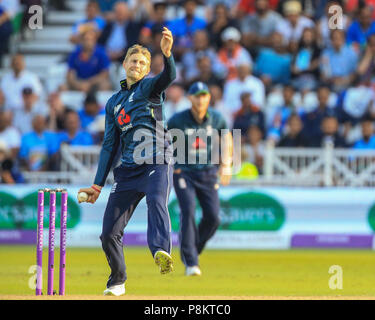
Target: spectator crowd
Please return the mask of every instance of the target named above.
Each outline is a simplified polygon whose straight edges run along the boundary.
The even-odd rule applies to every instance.
[[[70,41],[75,47],[65,60],[68,69],[64,83],[55,92],[48,92],[36,75],[29,71],[21,54],[14,54],[11,59],[11,70],[0,78],[0,159],[1,181],[22,181],[18,168],[34,171],[58,170],[57,161],[61,144],[78,145],[99,145],[103,139],[104,107],[98,101],[96,92],[118,90],[118,80],[111,70],[121,72],[123,59],[128,48],[137,42],[146,46],[152,54],[151,77],[163,70],[163,60],[159,45],[163,26],[168,26],[174,37],[174,55],[177,66],[177,80],[166,90],[165,119],[191,106],[186,96],[187,89],[194,81],[203,81],[209,86],[211,94],[211,107],[222,113],[232,129],[241,129],[244,159],[262,170],[265,142],[270,141],[278,147],[321,147],[329,140],[338,148],[375,149],[374,121],[375,115],[375,0],[190,0],[180,1],[136,0],[121,1],[87,0],[86,17],[72,25]],[[0,60],[9,37],[9,22],[13,1],[0,0],[0,42]],[[62,91],[81,91],[86,97],[82,106],[65,106],[61,99]],[[62,1],[58,3],[64,11],[67,5]]]

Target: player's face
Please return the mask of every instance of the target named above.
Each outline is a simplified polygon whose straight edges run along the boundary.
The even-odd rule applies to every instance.
[[[126,72],[127,77],[135,81],[141,80],[144,76],[148,74],[150,70],[150,61],[141,53],[136,53],[130,56],[125,60],[123,65]]]
[[[211,95],[207,93],[204,93],[196,95],[192,95],[191,94],[190,99],[192,103],[192,107],[196,112],[201,113],[205,113],[207,110],[209,106]]]

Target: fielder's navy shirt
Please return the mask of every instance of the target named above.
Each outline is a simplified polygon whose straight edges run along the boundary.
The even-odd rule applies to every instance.
[[[136,152],[145,148],[138,148],[142,142],[143,146],[147,137],[152,144],[150,157],[155,161],[155,157],[162,152],[166,153],[165,158],[171,149],[171,141],[169,136],[168,136],[162,109],[165,96],[164,90],[171,84],[176,77],[176,70],[173,55],[168,58],[164,57],[164,70],[159,74],[152,78],[144,78],[133,84],[128,90],[126,80],[121,81],[121,90],[112,96],[108,101],[105,108],[106,113],[105,120],[105,133],[94,184],[103,186],[107,177],[118,148],[121,144],[121,160],[122,166],[132,168],[138,167],[140,164],[139,158],[146,159],[148,154],[143,151],[140,155]],[[157,149],[156,140],[157,122],[160,123],[165,135],[163,142],[163,150]],[[138,137],[143,136],[141,140]]]
[[[175,159],[176,161],[174,165],[175,169],[190,170],[199,170],[212,168],[218,166],[218,164],[211,160],[216,160],[212,153],[214,145],[219,148],[219,141],[215,141],[213,131],[213,129],[217,130],[218,135],[217,138],[221,136],[221,130],[228,129],[227,123],[222,115],[218,112],[211,108],[208,108],[206,115],[202,123],[198,123],[192,115],[191,108],[178,113],[171,117],[168,122],[168,129],[179,129],[184,132],[185,152],[184,163],[179,162],[177,154],[175,152]],[[189,156],[195,158],[195,163],[189,163]],[[206,163],[199,163],[200,159],[203,155],[205,161],[207,159]],[[204,135],[200,135],[198,130],[202,129],[205,134]],[[171,131],[171,132],[173,136],[173,131]]]

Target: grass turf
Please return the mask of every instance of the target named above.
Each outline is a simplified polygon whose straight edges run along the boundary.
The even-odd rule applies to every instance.
[[[289,297],[364,297],[375,297],[375,253],[369,250],[309,250],[263,251],[206,250],[202,255],[200,261],[203,274],[201,277],[184,277],[184,268],[180,260],[178,250],[174,250],[175,272],[161,276],[147,248],[125,248],[128,279],[126,283],[127,298],[163,298],[169,299],[190,298],[228,298],[232,297],[243,298],[266,297],[270,298]],[[100,248],[67,248],[66,287],[67,297],[82,298],[98,297],[104,290],[109,271],[106,259]],[[35,246],[0,246],[0,299],[33,297],[34,292],[29,286],[33,275],[28,269],[35,264]],[[332,265],[340,265],[343,270],[343,290],[331,290],[327,284],[332,275],[327,272]],[[43,257],[43,288],[45,293],[47,282],[47,249]],[[55,287],[58,292],[58,270],[59,254],[56,248],[55,259]]]

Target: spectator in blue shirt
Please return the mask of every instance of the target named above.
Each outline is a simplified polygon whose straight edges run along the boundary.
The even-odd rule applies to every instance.
[[[85,33],[82,38],[82,45],[77,48],[68,58],[68,62],[67,85],[70,90],[77,90],[87,92],[94,88],[98,90],[111,90],[111,84],[109,78],[109,69],[110,61],[104,49],[96,44],[97,34],[92,30]]]
[[[66,130],[59,134],[59,139],[61,143],[65,143],[71,145],[79,145],[84,146],[93,145],[93,141],[92,137],[88,132],[81,130],[80,125],[81,127],[79,116],[77,112],[72,110],[66,114],[65,125]]]
[[[331,92],[330,88],[327,85],[323,84],[318,88],[317,94],[318,100],[318,105],[316,109],[302,116],[304,124],[304,133],[307,138],[315,139],[318,138],[318,140],[322,132],[321,131],[322,122],[325,117],[331,116],[335,117],[337,116],[337,112],[336,108],[329,107],[329,99]]]
[[[345,35],[344,30],[336,29],[331,32],[331,37],[332,47],[325,49],[322,54],[321,67],[322,74],[321,75],[323,81],[331,84],[334,91],[338,92],[346,89],[351,84],[354,79],[358,61],[358,56],[354,49],[345,43]]]
[[[113,9],[116,3],[121,2],[127,2],[127,0],[96,0],[96,2],[97,2],[101,12],[104,17],[107,21],[110,21],[114,19]]]
[[[268,132],[268,138],[278,141],[285,134],[286,134],[285,130],[287,126],[290,117],[294,114],[301,116],[303,111],[295,104],[293,99],[295,92],[295,88],[290,84],[288,84],[283,87],[283,104],[276,109],[274,113],[271,117],[271,123],[270,128]]]
[[[361,122],[362,138],[354,144],[353,148],[356,149],[375,149],[375,142],[374,127],[374,123],[371,117],[370,117],[365,116]]]
[[[140,24],[135,22],[131,17],[131,12],[125,2],[117,2],[114,7],[114,19],[106,24],[98,40],[98,44],[102,45],[105,49],[111,61],[123,63],[127,49],[136,43],[138,39],[141,27]]]
[[[97,117],[97,116],[106,114],[105,113],[105,109],[101,107],[96,98],[95,93],[91,92],[86,97],[84,103],[84,108],[79,111],[78,113],[81,125],[81,127],[86,131],[90,124],[94,122]]]
[[[171,31],[174,36],[175,40],[174,54],[178,60],[187,49],[191,49],[193,46],[193,38],[194,34],[197,30],[201,30],[205,29],[207,25],[206,21],[200,18],[195,16],[196,4],[197,6],[196,0],[185,0],[184,3],[185,16],[171,21],[168,27]]]
[[[23,166],[30,171],[44,171],[52,169],[54,164],[56,164],[56,157],[60,144],[56,133],[46,131],[46,120],[44,116],[40,115],[36,115],[33,119],[32,123],[33,131],[22,136],[21,143],[21,147],[19,153],[19,157]]]
[[[167,20],[166,15],[167,9],[167,5],[168,5],[166,1],[153,1],[153,14],[151,18],[145,23],[140,32],[139,42],[144,46],[146,46],[152,52],[156,50],[160,50],[160,38],[159,41],[155,42],[155,47],[153,44],[153,33],[158,29],[162,30],[162,27],[169,25],[170,21]]]
[[[82,35],[87,31],[92,30],[99,34],[103,29],[105,25],[105,21],[100,15],[100,10],[97,1],[93,0],[87,1],[86,10],[86,17],[74,24],[73,29],[73,33],[70,38],[70,41],[75,44],[78,44]]]
[[[368,37],[375,33],[375,22],[372,18],[372,7],[366,6],[362,8],[361,7],[359,15],[359,19],[354,21],[349,27],[347,33],[347,43],[354,46],[359,49],[363,49],[366,45]]]
[[[302,37],[298,45],[298,50],[294,53],[291,70],[292,75],[294,84],[299,91],[306,91],[315,90],[318,83],[320,58],[321,50],[318,44],[315,28],[305,28],[303,32]]]
[[[290,75],[291,63],[292,58],[290,54],[286,52],[285,47],[283,43],[283,37],[279,32],[274,32],[271,39],[272,47],[270,48],[265,48],[261,50],[259,55],[256,61],[255,70],[255,74],[259,76],[267,88],[275,84],[284,84],[288,83],[290,79]]]

